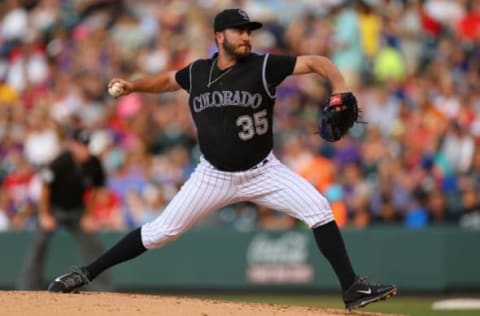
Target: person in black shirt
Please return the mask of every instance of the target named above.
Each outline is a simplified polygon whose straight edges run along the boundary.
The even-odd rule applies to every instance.
[[[68,149],[62,153],[40,172],[43,181],[39,205],[38,228],[34,238],[32,248],[27,257],[19,285],[19,289],[30,290],[40,289],[43,287],[42,280],[43,268],[48,245],[52,233],[61,227],[67,229],[74,237],[81,247],[86,260],[91,260],[103,252],[103,248],[99,239],[94,233],[95,227],[93,220],[89,213],[95,198],[95,192],[105,184],[105,174],[100,160],[89,153],[88,144],[90,137],[88,130],[78,129],[72,133],[67,145]],[[99,288],[108,289],[109,285],[108,277],[104,277],[99,280]],[[84,197],[86,190],[91,190],[90,199],[85,204]]]
[[[239,9],[228,9],[219,13],[214,19],[214,31],[218,52],[210,58],[196,60],[183,69],[163,73],[131,82],[120,78],[111,79],[109,86],[115,94],[124,95],[134,92],[159,93],[184,89],[189,95],[189,106],[197,131],[198,140],[202,155],[197,168],[163,212],[154,220],[131,232],[105,253],[87,266],[59,277],[50,284],[49,292],[70,292],[88,283],[109,267],[133,258],[150,249],[159,248],[176,239],[198,221],[217,209],[232,203],[247,201],[284,212],[304,222],[312,229],[317,245],[335,270],[343,290],[343,298],[347,309],[357,308],[396,294],[397,288],[392,285],[375,285],[356,275],[352,267],[341,235],[328,202],[309,182],[293,172],[277,159],[273,153],[273,114],[276,88],[287,76],[314,73],[326,78],[331,85],[333,94],[349,93],[343,76],[330,60],[321,56],[303,56],[259,55],[251,52],[251,31],[261,27],[262,23],[250,21],[247,13]]]

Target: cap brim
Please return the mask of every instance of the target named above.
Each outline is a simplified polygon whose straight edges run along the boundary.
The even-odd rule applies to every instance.
[[[254,21],[247,23],[247,26],[249,30],[253,30],[260,29],[263,25],[263,24],[259,22],[255,22]]]

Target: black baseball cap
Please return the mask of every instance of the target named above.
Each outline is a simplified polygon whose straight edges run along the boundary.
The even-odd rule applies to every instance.
[[[85,129],[79,128],[75,129],[74,129],[71,134],[71,139],[76,142],[81,144],[88,145],[90,141],[91,137],[91,135],[89,131]]]
[[[250,30],[255,30],[260,28],[264,25],[260,22],[250,21],[249,17],[245,11],[241,9],[225,9],[216,15],[214,21],[214,32],[220,32],[228,28],[246,27]]]

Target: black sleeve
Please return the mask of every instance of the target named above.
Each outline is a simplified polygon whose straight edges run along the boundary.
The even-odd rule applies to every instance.
[[[182,88],[188,92],[190,91],[190,65],[189,65],[184,68],[177,71],[175,75],[175,78],[177,82]]]
[[[40,177],[43,182],[49,185],[51,185],[54,181],[56,177],[56,175],[60,174],[64,168],[68,163],[69,156],[67,152],[64,152],[56,158],[47,166],[41,169],[40,173]]]
[[[93,178],[94,184],[93,182],[93,187],[101,187],[105,186],[106,180],[106,176],[101,162],[97,157],[93,156],[93,161],[92,159],[94,173]]]
[[[288,76],[292,74],[296,63],[297,58],[295,56],[281,55],[269,55],[267,61],[266,70],[265,74],[268,86],[272,91]]]

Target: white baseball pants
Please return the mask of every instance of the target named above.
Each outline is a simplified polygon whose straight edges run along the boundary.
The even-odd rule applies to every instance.
[[[144,224],[141,229],[142,241],[147,249],[159,248],[174,240],[196,223],[214,211],[233,203],[244,201],[249,201],[279,211],[284,212],[304,222],[310,227],[317,227],[334,220],[329,203],[309,182],[289,169],[275,157],[271,152],[265,160],[249,170],[237,172],[227,172],[218,170],[202,157],[196,169],[159,216],[151,222]]]

